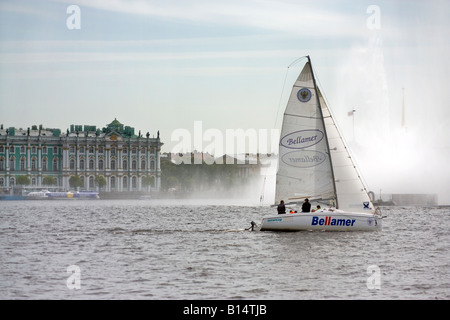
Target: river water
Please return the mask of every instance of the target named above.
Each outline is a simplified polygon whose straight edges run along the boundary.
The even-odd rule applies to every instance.
[[[142,200],[56,200],[52,201],[1,201],[0,206],[0,299],[283,299],[450,299],[450,270],[449,207],[383,207],[383,232],[251,232],[246,230],[252,220],[260,224],[262,215],[273,212],[275,208],[235,205],[230,201],[180,200],[176,201]]]

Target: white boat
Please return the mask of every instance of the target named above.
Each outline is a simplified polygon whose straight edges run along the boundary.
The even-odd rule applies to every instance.
[[[62,200],[69,199],[73,199],[74,195],[72,192],[49,192],[47,196],[48,196],[49,199],[57,199],[59,200],[64,199]]]
[[[48,194],[51,193],[47,190],[43,190],[41,191],[36,191],[30,192],[26,195],[26,199],[33,200],[44,200],[48,199]]]
[[[64,199],[99,199],[99,193],[94,191],[64,192],[52,192],[45,190],[41,191],[31,192],[26,195],[26,199],[33,200],[50,200],[55,199],[59,200]]]
[[[70,192],[52,192],[47,195],[51,199],[99,199],[99,193],[94,191],[80,191],[72,192],[68,191]]]
[[[300,206],[294,214],[276,214],[264,216],[260,227],[261,231],[269,230],[282,231],[317,230],[342,231],[369,231],[382,230],[382,217],[374,207],[353,161],[344,142],[333,117],[316,83],[309,56],[307,56],[307,61],[294,85],[284,114],[279,149],[278,169],[276,179],[275,205],[279,204],[282,199],[286,204],[302,204],[307,197],[311,205],[311,209],[316,209],[318,204],[323,208],[312,212],[301,212]]]

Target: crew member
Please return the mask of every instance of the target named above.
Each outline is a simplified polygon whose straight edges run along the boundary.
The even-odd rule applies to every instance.
[[[311,204],[310,204],[308,199],[307,198],[304,201],[303,205],[302,203],[302,212],[310,212],[311,206]]]
[[[277,208],[278,214],[284,214],[286,213],[286,209],[284,204],[284,200],[281,200],[280,203]]]

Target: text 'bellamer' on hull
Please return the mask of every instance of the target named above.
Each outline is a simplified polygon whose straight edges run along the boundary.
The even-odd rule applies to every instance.
[[[372,214],[358,213],[350,213],[337,210],[332,211],[325,210],[316,212],[304,213],[285,214],[265,216],[264,215],[260,231],[311,231],[315,230],[332,231],[377,231],[382,229],[382,220]]]

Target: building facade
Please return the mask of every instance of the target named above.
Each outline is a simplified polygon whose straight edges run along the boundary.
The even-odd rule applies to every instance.
[[[60,129],[51,129],[34,126],[25,130],[12,127],[8,128],[0,127],[0,190],[4,193],[10,192],[17,183],[18,176],[27,176],[30,182],[28,187],[37,189],[49,186],[65,191],[73,190],[69,182],[71,176],[78,176],[81,181],[80,190],[99,190],[100,179],[104,184],[100,191],[113,192],[146,191],[159,191],[161,184],[160,153],[162,144],[159,136],[150,138],[150,133],[143,137],[140,132],[136,135],[133,127],[125,126],[115,119],[105,127],[100,129],[90,125],[73,125],[63,134]]]

